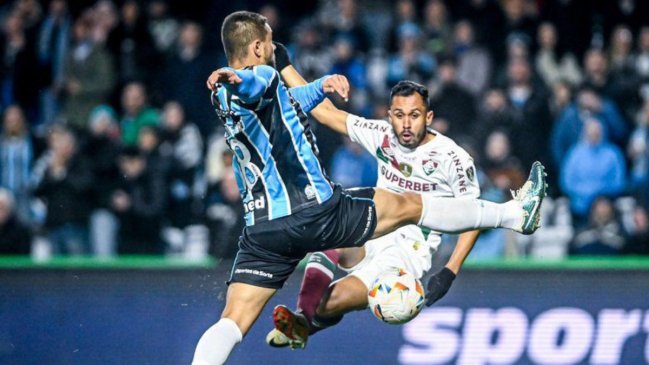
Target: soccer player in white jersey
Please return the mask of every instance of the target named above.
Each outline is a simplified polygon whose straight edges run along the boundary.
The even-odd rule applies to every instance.
[[[466,151],[449,138],[430,128],[434,113],[429,108],[428,90],[424,86],[411,81],[400,81],[391,91],[390,100],[389,121],[367,119],[340,111],[328,102],[311,112],[320,123],[348,136],[376,157],[378,164],[378,186],[400,192],[411,191],[439,197],[478,198],[480,191],[473,159]],[[441,242],[441,234],[415,225],[409,225],[366,243],[364,247],[340,249],[314,253],[307,264],[298,300],[296,313],[281,305],[276,308],[273,316],[276,328],[267,335],[267,343],[274,347],[303,348],[309,335],[339,322],[345,312],[368,308],[367,293],[372,284],[381,274],[404,268],[420,279],[431,269],[432,256]],[[427,287],[426,305],[431,305],[446,293],[479,236],[479,230],[460,233],[456,247],[446,266],[429,280]],[[305,82],[292,66],[277,64],[288,86],[300,85]],[[331,286],[336,265],[349,274]],[[276,56],[280,61],[286,57],[281,54],[282,46],[278,44]]]

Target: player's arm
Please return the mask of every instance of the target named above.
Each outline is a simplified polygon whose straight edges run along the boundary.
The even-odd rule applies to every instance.
[[[431,277],[427,284],[426,305],[430,306],[440,299],[447,293],[465,260],[470,253],[480,235],[480,230],[474,230],[460,234],[455,248],[445,267]],[[448,180],[455,197],[478,198],[480,195],[480,189],[473,161],[465,151],[462,150],[457,152],[458,156],[456,157],[462,167],[461,174],[455,167],[455,163],[453,163],[453,167],[449,168]]]
[[[479,236],[480,232],[478,229],[460,234],[455,248],[449,260],[444,268],[430,278],[427,285],[426,301],[426,305],[430,306],[440,299],[447,293],[465,260],[467,258]]]
[[[222,84],[228,91],[237,96],[245,103],[253,103],[258,101],[263,95],[272,83],[274,77],[277,77],[277,73],[271,66],[260,65],[250,69],[236,70],[229,67],[225,67],[212,72],[207,81],[207,87],[211,90],[215,90],[218,83]]]
[[[339,109],[329,100],[325,98],[322,102],[317,105],[310,113],[320,123],[330,128],[339,133],[348,135],[347,126],[347,120],[349,113]],[[291,92],[294,93],[294,89],[308,84],[305,80],[290,63],[289,57],[285,47],[280,43],[275,42],[275,54],[277,67],[286,85],[291,88]],[[337,91],[346,101],[348,99],[349,85],[336,77],[334,78],[328,78],[324,91],[329,92]]]

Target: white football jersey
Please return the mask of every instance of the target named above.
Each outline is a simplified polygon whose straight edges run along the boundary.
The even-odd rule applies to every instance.
[[[347,130],[351,140],[361,145],[378,159],[378,177],[377,186],[400,192],[409,191],[440,197],[456,197],[477,198],[481,195],[473,160],[470,155],[452,140],[438,132],[434,131],[435,139],[413,149],[409,149],[400,145],[392,127],[388,121],[380,120],[371,120],[349,114],[347,121]],[[412,225],[398,229],[406,237],[420,241],[425,239],[430,244],[432,249],[436,249],[440,241],[439,233],[435,232],[428,233],[416,226]]]

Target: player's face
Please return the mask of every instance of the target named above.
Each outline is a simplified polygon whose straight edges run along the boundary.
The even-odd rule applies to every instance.
[[[417,93],[407,96],[394,96],[391,101],[389,116],[392,126],[400,144],[405,147],[410,148],[415,148],[421,144],[427,133],[426,128],[432,123],[433,117],[433,112],[428,110],[427,106],[422,96]]]

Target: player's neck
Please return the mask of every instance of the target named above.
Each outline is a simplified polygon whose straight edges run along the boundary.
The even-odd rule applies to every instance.
[[[261,64],[258,59],[251,57],[247,57],[243,59],[241,59],[233,60],[229,62],[229,67],[233,68],[234,69],[242,69],[249,66],[256,66]]]
[[[427,130],[425,135],[416,148],[418,148],[432,141],[437,137],[436,133],[430,130]]]

